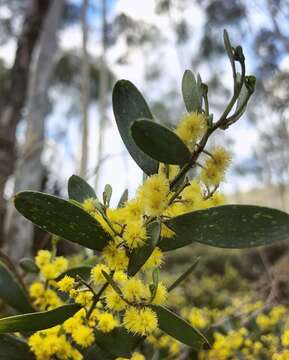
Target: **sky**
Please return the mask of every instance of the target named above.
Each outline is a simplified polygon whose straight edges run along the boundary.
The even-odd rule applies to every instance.
[[[153,50],[146,46],[141,49],[135,49],[130,55],[128,65],[121,65],[117,63],[117,59],[126,49],[124,42],[120,37],[116,44],[108,51],[107,62],[117,79],[130,79],[144,94],[149,104],[158,95],[164,93],[168,87],[174,86],[180,92],[180,84],[183,71],[190,66],[190,60],[193,54],[197,54],[198,48],[196,41],[204,20],[203,15],[193,3],[187,8],[185,13],[177,13],[172,16],[184,16],[191,22],[194,33],[194,43],[190,42],[184,47],[176,47],[174,33],[171,27],[171,19],[167,16],[160,16],[155,13],[154,0],[137,1],[133,0],[109,0],[108,20],[111,20],[120,13],[124,13],[139,21],[145,21],[160,28],[165,35],[165,40],[160,47],[157,54],[161,53],[160,64],[164,74],[157,83],[148,84],[145,78],[145,72],[149,56]],[[67,120],[67,110],[70,104],[66,94],[57,93],[57,105],[47,122],[48,147],[43,157],[46,162],[52,165],[55,174],[59,175],[61,183],[65,183],[71,174],[77,172],[75,164],[79,159],[80,142],[79,117],[70,115]],[[110,183],[114,189],[113,201],[116,202],[124,189],[128,187],[131,197],[142,180],[142,173],[125,150],[115,124],[113,114],[110,105],[108,112],[110,121],[105,128],[104,155],[110,157],[103,163],[98,191],[100,193],[106,183]],[[250,155],[253,147],[257,140],[253,127],[245,119],[240,121],[229,130],[230,135],[236,139],[233,149],[235,162],[245,161]],[[93,7],[90,11],[89,16],[90,28],[88,49],[91,56],[97,58],[101,51],[99,31],[100,25],[98,1],[90,0]],[[99,120],[97,105],[90,106],[89,115],[90,138],[89,143],[89,174],[92,174],[96,164],[96,136],[98,132]],[[81,42],[81,30],[78,23],[61,31],[59,35],[59,46],[61,50],[80,48]],[[247,178],[237,178],[229,172],[222,190],[228,192],[250,189],[253,185],[252,181]],[[0,56],[4,56],[7,63],[12,63],[16,44],[13,41],[0,48]],[[65,121],[66,140],[60,143],[55,140],[53,134],[58,124]],[[220,63],[220,70],[224,71],[223,81],[229,86],[231,82],[230,66]],[[264,19],[262,12],[256,11],[256,22],[261,24]],[[200,67],[202,78],[206,80],[209,69]],[[253,67],[255,60],[248,55],[248,68]],[[88,179],[94,185],[94,179],[91,175]],[[220,29],[220,38],[223,33]],[[79,0],[73,0],[76,4]]]

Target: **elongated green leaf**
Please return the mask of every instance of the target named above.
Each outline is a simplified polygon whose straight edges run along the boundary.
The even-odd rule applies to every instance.
[[[152,309],[156,312],[158,319],[159,328],[167,334],[173,337],[177,340],[197,350],[202,348],[203,344],[207,343],[207,339],[196,329],[194,328],[188,323],[184,320],[168,309],[161,306],[152,306]]]
[[[108,243],[110,237],[103,229],[99,222],[81,208],[63,199],[43,193],[30,191],[24,191],[15,195],[14,202],[16,209],[25,217],[44,230],[86,247],[96,250],[102,250],[104,246]]]
[[[196,111],[200,111],[202,102],[201,93],[198,85],[194,75],[190,70],[185,70],[182,80],[182,92],[183,98],[186,108],[188,112]]]
[[[197,242],[213,246],[227,248],[247,248],[267,245],[284,240],[289,240],[289,215],[279,210],[270,208],[248,205],[226,205],[197,211],[186,214],[170,219],[165,224],[178,234],[173,239],[163,239],[160,246],[164,250],[172,250],[189,244],[193,242]]]
[[[25,272],[34,273],[39,273],[39,269],[35,263],[35,261],[33,259],[29,258],[22,258],[19,262],[19,264],[21,267]]]
[[[256,78],[253,76],[245,76],[245,81],[242,86],[241,91],[239,96],[234,114],[231,117],[233,122],[236,122],[245,112],[250,98],[253,93],[255,88]]]
[[[4,300],[8,305],[21,312],[33,312],[34,310],[30,302],[25,290],[22,286],[18,281],[16,277],[8,268],[4,263],[0,261],[0,298]]]
[[[121,196],[121,197],[118,203],[117,207],[119,208],[124,207],[125,204],[128,200],[128,189],[126,189]]]
[[[123,296],[122,292],[118,285],[113,279],[113,277],[104,271],[102,271],[102,273],[105,278],[110,285],[118,295],[122,298]]]
[[[145,119],[141,119],[134,122],[131,127],[132,137],[138,147],[145,153],[152,158],[162,163],[171,164],[183,165],[189,161],[191,154],[189,149],[177,135],[172,131],[165,127],[150,120]]]
[[[0,333],[25,332],[36,331],[46,329],[57,325],[62,323],[69,318],[75,314],[80,308],[80,306],[76,304],[68,304],[49,311],[45,311],[41,312],[24,314],[3,318],[0,319]]]
[[[1,334],[0,337],[0,360],[35,360],[35,358],[32,352],[31,353],[27,343],[19,338],[16,338],[18,337],[7,334]]]
[[[134,249],[131,254],[129,261],[128,268],[128,274],[129,276],[133,276],[138,272],[148,259],[152,253],[157,244],[159,240],[160,232],[160,223],[156,221],[149,224],[149,225],[147,229],[147,238],[145,243],[146,244],[141,247]]]
[[[112,195],[112,188],[110,184],[106,184],[104,189],[103,196],[103,202],[106,207],[109,207],[110,202]]]
[[[224,30],[223,37],[225,48],[231,64],[233,71],[235,71],[234,55],[233,52],[229,37],[227,30]]]
[[[127,330],[122,327],[117,327],[112,331],[108,333],[104,333],[97,330],[95,336],[96,342],[101,348],[115,356],[120,357],[131,357],[133,349],[134,350],[142,339],[142,337],[128,333]]]
[[[97,198],[97,197],[94,190],[85,180],[80,177],[76,175],[73,175],[69,178],[68,183],[68,192],[69,198],[78,201],[79,203],[83,203],[86,199],[91,198]]]
[[[58,276],[56,280],[58,281],[64,277],[66,275],[70,276],[74,278],[77,276],[79,276],[84,279],[86,280],[89,279],[91,271],[93,267],[92,266],[84,265],[83,266],[79,266],[71,268],[62,273]]]
[[[130,82],[126,80],[120,80],[115,85],[113,91],[113,96],[112,98],[114,114],[119,132],[126,147],[130,154],[138,165],[147,175],[151,175],[157,172],[158,168],[158,163],[154,160],[142,152],[135,144],[131,136],[130,127],[133,122],[138,119],[143,118],[154,119],[147,104],[139,90]]]

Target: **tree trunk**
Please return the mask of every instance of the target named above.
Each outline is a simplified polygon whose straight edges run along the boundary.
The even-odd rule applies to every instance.
[[[41,157],[44,146],[44,140],[45,120],[48,110],[48,91],[50,80],[53,71],[56,49],[57,51],[57,32],[63,11],[64,0],[53,0],[45,20],[31,69],[27,103],[27,125],[25,141],[22,151],[16,165],[15,178],[15,184],[14,193],[23,190],[40,190],[40,187],[43,175],[43,166],[41,161]],[[6,251],[12,260],[16,261],[25,256],[31,256],[33,245],[33,225],[17,212],[12,204],[9,204],[7,212],[5,228],[7,231]]]
[[[87,48],[88,36],[87,11],[88,13],[89,0],[83,0],[81,14],[82,36],[82,55],[81,78],[81,101],[82,123],[82,137],[81,152],[80,167],[79,172],[80,176],[84,178],[86,175],[88,163],[88,138],[89,134],[88,127],[88,111],[90,99],[90,78],[89,57]]]
[[[107,100],[108,80],[108,76],[106,60],[107,40],[107,0],[102,0],[102,53],[100,59],[100,80],[99,103],[99,124],[98,141],[97,160],[95,178],[95,189],[97,189],[99,181],[100,170],[103,157],[103,147],[105,132],[105,127],[108,119],[107,116]]]
[[[18,40],[16,53],[14,63],[10,71],[10,82],[7,91],[7,98],[2,101],[4,105],[0,110],[0,246],[4,242],[4,225],[5,205],[4,191],[6,182],[8,178],[13,172],[15,160],[15,151],[16,127],[21,117],[21,113],[25,103],[26,98],[29,70],[33,51],[42,27],[43,21],[46,15],[50,0],[33,0],[25,16],[21,33]]]

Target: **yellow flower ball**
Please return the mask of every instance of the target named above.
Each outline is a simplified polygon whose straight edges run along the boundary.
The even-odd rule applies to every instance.
[[[126,329],[131,332],[143,336],[151,335],[150,334],[157,329],[158,323],[157,316],[155,312],[149,308],[141,308],[129,307],[125,312],[123,319],[123,323]]]
[[[175,133],[182,139],[185,144],[191,147],[195,144],[198,139],[199,138],[204,134],[207,128],[207,124],[205,116],[203,114],[196,112],[190,112],[192,113],[185,114],[182,118],[177,125]]]
[[[123,239],[124,239],[129,248],[133,249],[138,247],[143,246],[146,240],[146,230],[141,221],[128,221],[125,228],[123,235]]]
[[[106,281],[105,277],[103,275],[102,271],[103,271],[109,274],[110,272],[108,267],[104,264],[97,264],[96,267],[95,265],[91,271],[91,278],[93,282],[97,285],[104,284]]]
[[[122,283],[121,288],[124,298],[130,302],[137,302],[150,296],[150,292],[148,287],[139,279],[137,279],[133,277]]]
[[[79,345],[85,348],[89,347],[90,346],[94,343],[95,339],[93,329],[87,326],[83,325],[79,325],[78,327],[73,330],[71,335],[72,335],[73,340]]]
[[[75,279],[67,275],[65,275],[61,280],[57,282],[57,286],[59,289],[60,290],[64,292],[68,292],[74,287],[75,283]]]
[[[98,321],[98,329],[103,332],[106,333],[112,331],[118,324],[116,320],[111,313],[106,312],[98,315],[97,319]]]
[[[166,286],[162,283],[160,282],[158,285],[155,296],[152,302],[153,304],[158,305],[163,305],[166,303],[168,295],[168,292]]]

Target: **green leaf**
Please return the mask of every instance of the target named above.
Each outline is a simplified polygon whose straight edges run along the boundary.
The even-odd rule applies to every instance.
[[[118,285],[113,279],[113,277],[104,271],[102,271],[102,273],[105,278],[110,285],[118,295],[122,298],[123,298],[123,295],[121,290]]]
[[[190,70],[185,70],[182,80],[182,92],[183,98],[186,108],[188,112],[197,111],[201,111],[201,106],[202,102],[201,93],[198,85],[194,75]]]
[[[91,198],[97,199],[95,198],[97,198],[96,194],[94,190],[85,180],[80,177],[76,175],[73,175],[69,178],[68,183],[68,191],[69,199],[72,199],[80,203],[83,203],[86,199]]]
[[[224,29],[223,37],[225,48],[230,61],[233,72],[235,71],[234,55],[233,52],[229,37],[228,32],[225,30]]]
[[[174,132],[163,126],[147,119],[141,119],[134,122],[131,127],[132,137],[138,147],[145,153],[152,158],[162,163],[171,164],[183,165],[189,161],[191,154],[189,149],[183,142]]]
[[[249,205],[226,205],[193,212],[178,216],[167,221],[166,225],[178,234],[173,238],[163,240],[161,245],[167,250],[175,249],[189,244],[193,242],[197,242],[217,247],[230,248],[247,248],[267,245],[284,240],[289,240],[289,215],[279,210],[265,207]]]
[[[139,336],[131,334],[127,330],[122,327],[118,327],[108,333],[104,333],[100,331],[96,331],[95,338],[96,338],[96,342],[101,348],[115,356],[120,357],[131,357],[133,351],[138,345],[143,338]]]
[[[24,271],[30,273],[35,273],[35,274],[39,273],[39,269],[35,263],[35,261],[33,259],[29,258],[22,258],[19,262],[19,264]]]
[[[64,322],[66,320],[75,314],[81,307],[76,304],[68,304],[49,311],[45,311],[36,313],[30,313],[3,318],[0,319],[0,333],[19,332],[28,332],[41,330],[53,327]]]
[[[91,256],[89,256],[89,257],[82,261],[82,264],[86,266],[95,266],[98,262],[99,264],[99,256],[95,255]]]
[[[142,152],[136,145],[131,136],[130,126],[137,119],[143,118],[154,119],[147,104],[139,90],[130,82],[126,80],[120,80],[114,86],[112,99],[114,115],[115,117],[119,132],[128,151],[140,168],[148,175],[152,175],[158,171],[158,162],[157,162]]]
[[[106,245],[110,239],[110,235],[105,232],[99,222],[95,219],[83,209],[63,199],[43,193],[30,191],[24,191],[15,195],[14,202],[16,209],[25,217],[44,230],[86,247],[96,250],[102,250]]]
[[[19,282],[13,272],[9,270],[7,266],[0,260],[0,298],[4,300],[8,305],[21,312],[33,312],[34,310],[31,304],[24,288]]]
[[[125,207],[124,206],[125,204],[128,200],[128,189],[126,189],[123,193],[118,203],[117,208]]]
[[[79,266],[71,268],[62,273],[57,277],[56,281],[58,281],[67,275],[72,277],[74,278],[78,276],[86,280],[89,279],[91,271],[93,267],[92,266],[84,265],[83,266]]]
[[[155,268],[152,273],[152,277],[153,283],[148,287],[150,287],[151,295],[151,301],[153,301],[156,295],[157,290],[159,283],[159,269],[157,268]]]
[[[148,225],[147,230],[147,238],[145,244],[141,247],[134,249],[131,254],[129,259],[128,270],[128,276],[134,276],[138,272],[148,259],[152,253],[157,244],[159,240],[160,234],[160,228],[161,230],[160,224],[157,220]]]
[[[165,307],[159,306],[151,306],[154,311],[156,312],[158,319],[159,328],[167,334],[171,336],[177,340],[195,349],[201,349],[204,343],[208,343],[207,339],[196,329],[194,328],[187,322]]]
[[[27,343],[18,337],[6,334],[1,334],[0,337],[0,360],[35,360],[35,358],[32,352],[31,353]]]
[[[112,188],[110,184],[106,184],[104,189],[103,196],[103,202],[106,207],[109,207],[110,202],[112,195]]]

